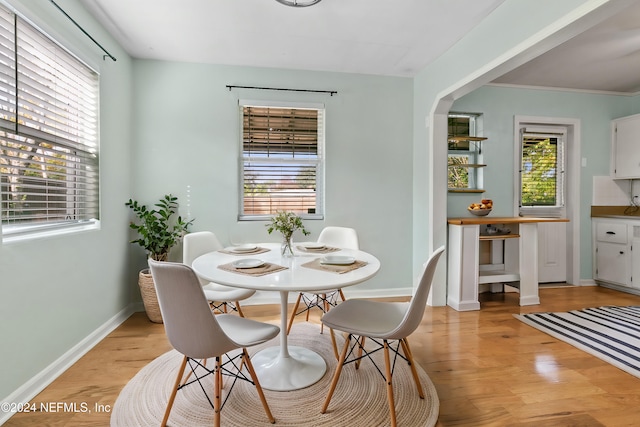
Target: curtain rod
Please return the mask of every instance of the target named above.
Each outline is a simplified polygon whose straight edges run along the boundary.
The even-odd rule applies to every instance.
[[[226,85],[230,92],[232,88],[236,88],[249,89],[263,90],[286,91],[302,92],[323,93],[330,94],[330,97],[339,92],[335,91],[322,90],[300,89],[278,88],[262,87],[246,86]]]
[[[117,59],[113,56],[105,49],[89,34],[70,16],[53,0],[50,0],[51,3],[70,20],[95,44],[107,55],[103,55],[103,61],[107,56],[115,62]]]

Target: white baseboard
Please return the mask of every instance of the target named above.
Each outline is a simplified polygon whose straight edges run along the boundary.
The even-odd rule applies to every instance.
[[[598,284],[592,279],[580,279],[579,286],[598,286]]]
[[[105,323],[66,352],[47,367],[17,389],[11,394],[0,400],[2,402],[29,402],[39,393],[49,385],[90,350],[132,315],[137,310],[132,304],[114,316]],[[10,413],[0,412],[0,426],[4,424],[15,413]]]

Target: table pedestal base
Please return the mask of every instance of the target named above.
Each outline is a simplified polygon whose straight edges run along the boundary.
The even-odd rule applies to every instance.
[[[281,347],[270,347],[260,351],[251,357],[253,365],[262,388],[275,391],[288,391],[295,390],[307,387],[315,383],[321,379],[326,372],[326,363],[320,355],[311,350],[302,347],[294,346],[288,346],[288,357],[281,355]]]

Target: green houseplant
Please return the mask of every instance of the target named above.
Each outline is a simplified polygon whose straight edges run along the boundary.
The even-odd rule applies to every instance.
[[[158,209],[151,209],[144,205],[130,199],[125,205],[131,208],[139,220],[139,224],[131,222],[130,227],[138,232],[139,238],[131,241],[131,243],[136,243],[142,247],[147,251],[149,257],[158,261],[166,261],[170,250],[174,246],[181,240],[183,235],[188,232],[188,228],[192,225],[193,219],[185,222],[180,215],[174,221],[173,218],[177,211],[178,206],[177,197],[169,194],[163,197],[154,206]]]
[[[267,226],[267,230],[270,235],[274,230],[278,231],[282,234],[283,240],[281,250],[283,256],[293,256],[292,239],[292,235],[296,230],[300,230],[305,235],[311,234],[305,229],[301,218],[292,212],[283,211],[279,211],[271,218],[271,222]]]
[[[131,222],[129,227],[138,233],[138,238],[130,241],[145,249],[149,258],[159,261],[166,261],[170,250],[179,242],[192,224],[194,220],[186,221],[180,216],[174,217],[178,207],[177,197],[169,194],[161,198],[158,203],[154,204],[154,208],[150,208],[131,199],[125,203],[136,215],[139,223]],[[139,272],[139,284],[145,310],[150,320],[156,323],[163,323],[152,278],[149,269],[144,269]]]

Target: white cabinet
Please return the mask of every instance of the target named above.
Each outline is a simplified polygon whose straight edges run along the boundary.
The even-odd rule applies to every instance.
[[[600,218],[593,218],[594,252],[594,278],[595,280],[627,287],[632,286],[632,239],[634,226],[626,220],[620,220]],[[640,253],[640,245],[638,245],[636,252]],[[636,279],[640,281],[640,274]]]
[[[614,178],[621,179],[627,179],[640,178],[640,114],[635,115],[612,120],[612,174]]]

